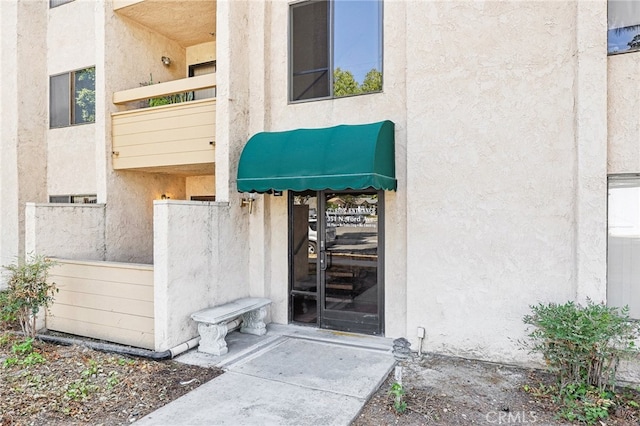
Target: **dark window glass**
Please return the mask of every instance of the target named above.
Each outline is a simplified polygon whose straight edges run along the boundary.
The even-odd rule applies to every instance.
[[[310,1],[291,5],[291,26],[290,40],[291,65],[290,87],[292,101],[353,95],[382,91],[382,3],[378,0],[334,0],[330,1]]]
[[[64,74],[50,77],[50,127],[59,127],[68,126],[70,123],[70,93],[69,74]]]
[[[292,100],[301,100],[329,96],[329,27],[329,1],[324,1],[297,4],[292,7],[292,20],[291,24],[292,38],[291,48],[292,52]]]
[[[75,0],[50,0],[50,8],[54,8],[61,5],[71,2]]]

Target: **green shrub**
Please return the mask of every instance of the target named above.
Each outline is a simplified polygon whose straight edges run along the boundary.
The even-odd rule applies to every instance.
[[[640,332],[639,324],[629,318],[627,307],[620,309],[589,301],[585,307],[570,301],[562,305],[554,304],[531,306],[533,314],[523,317],[524,324],[536,327],[528,336],[531,340],[530,351],[542,354],[550,370],[557,375],[561,388],[569,384],[586,384],[594,386],[603,391],[615,385],[615,377],[620,359],[631,357],[638,352],[634,342]]]
[[[609,408],[614,404],[617,367],[621,359],[630,358],[638,353],[634,340],[640,335],[640,324],[629,317],[628,308],[616,308],[588,301],[585,307],[573,302],[531,306],[532,314],[523,317],[524,323],[535,328],[528,334],[529,340],[524,345],[533,353],[538,353],[543,356],[548,368],[557,378],[558,386],[553,388],[554,400],[561,405],[560,415],[569,420],[577,420],[585,423],[592,424],[607,417]]]
[[[9,274],[7,281],[8,288],[0,297],[0,313],[3,321],[17,321],[26,336],[34,338],[36,334],[36,316],[41,308],[48,308],[51,304],[57,291],[55,284],[47,281],[50,267],[55,266],[55,262],[40,255],[34,255],[26,260],[18,261],[13,264],[3,267]]]

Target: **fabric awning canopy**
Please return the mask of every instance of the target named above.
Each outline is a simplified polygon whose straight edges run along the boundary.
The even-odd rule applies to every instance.
[[[245,146],[240,158],[237,179],[238,192],[256,192],[285,191],[367,189],[396,190],[394,151],[394,123],[389,120],[370,124],[358,125],[341,125],[329,128],[303,129],[279,132],[262,132],[251,137]]]

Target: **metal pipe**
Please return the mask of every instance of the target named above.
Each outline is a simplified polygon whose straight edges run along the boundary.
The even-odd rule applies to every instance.
[[[96,342],[58,336],[54,336],[42,334],[35,336],[42,341],[56,343],[66,345],[75,345],[88,347],[95,350],[139,357],[147,358],[155,360],[164,360],[171,359],[180,354],[197,346],[200,340],[199,336],[168,350],[160,352],[144,349],[110,343]]]

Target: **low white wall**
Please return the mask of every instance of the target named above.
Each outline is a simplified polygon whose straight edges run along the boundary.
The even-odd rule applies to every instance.
[[[105,204],[47,204],[27,203],[25,213],[25,252],[69,259],[80,260],[104,260],[105,254]]]
[[[228,203],[214,202],[209,203],[172,200],[156,200],[154,204],[154,272],[155,350],[160,351],[169,349],[198,335],[196,325],[189,316],[201,309],[230,301],[237,298],[249,296],[249,285],[247,275],[248,246],[243,225],[232,221],[231,209]]]

